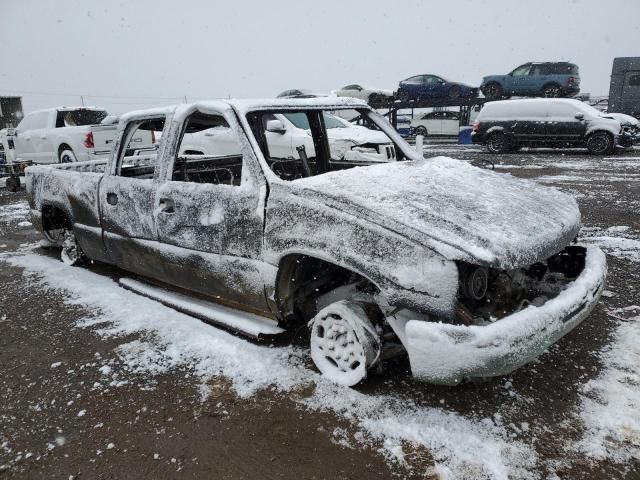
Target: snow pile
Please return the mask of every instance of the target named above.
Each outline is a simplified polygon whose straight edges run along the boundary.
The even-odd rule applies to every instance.
[[[96,328],[99,335],[122,336],[141,332],[142,338],[121,345],[118,352],[134,371],[144,374],[160,373],[181,366],[189,367],[206,382],[217,375],[227,377],[239,395],[245,397],[267,388],[288,394],[302,406],[311,410],[333,412],[352,422],[361,433],[355,436],[357,443],[380,447],[390,459],[402,462],[407,448],[427,448],[436,463],[436,472],[449,479],[480,478],[537,478],[536,470],[537,456],[532,448],[514,439],[501,424],[489,419],[462,416],[440,408],[418,406],[398,396],[366,394],[331,383],[304,365],[305,353],[291,347],[269,347],[256,345],[121,288],[112,280],[81,269],[72,270],[52,258],[26,253],[25,255],[1,256],[7,263],[24,268],[31,278],[44,288],[62,289],[68,293],[67,303],[100,310],[98,314],[81,322],[80,326]],[[306,391],[313,386],[311,394],[305,397],[295,392]]]
[[[16,222],[23,222],[28,221],[30,212],[28,204],[25,200],[21,202],[15,203],[0,206],[0,223],[6,224]]]
[[[599,377],[590,381],[583,387],[580,417],[586,429],[582,439],[574,447],[581,453],[598,460],[610,459],[620,463],[628,462],[633,459],[640,460],[640,306],[631,306],[609,312],[621,321],[614,334],[614,341],[601,356],[606,369]]]

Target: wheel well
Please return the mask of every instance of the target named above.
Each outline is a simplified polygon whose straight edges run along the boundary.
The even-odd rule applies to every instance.
[[[71,150],[72,152],[72,149],[68,144],[64,143],[58,147],[58,155],[59,155],[65,150]]]
[[[42,229],[45,231],[63,228],[71,228],[72,225],[65,211],[52,205],[44,205],[42,208]]]
[[[544,84],[542,88],[542,90],[546,89],[547,87],[551,87],[551,86],[555,87],[562,88],[560,84],[556,82],[549,82],[545,84]]]
[[[607,130],[599,129],[591,132],[587,135],[587,139],[591,137],[596,134],[604,134],[608,135],[613,141],[614,135],[615,134]]]
[[[363,289],[378,290],[368,279],[361,275],[348,269],[327,261],[301,254],[290,254],[281,259],[276,280],[276,286],[275,299],[282,318],[286,323],[295,324],[310,320],[317,313],[315,301],[318,297],[341,286],[359,282]]]

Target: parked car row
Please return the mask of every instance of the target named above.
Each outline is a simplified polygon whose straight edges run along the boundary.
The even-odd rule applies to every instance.
[[[106,158],[111,152],[117,128],[113,122],[101,123],[109,118],[107,112],[103,109],[92,107],[60,107],[35,111],[26,115],[15,129],[10,132],[15,150],[15,161],[32,161],[36,163],[66,163]],[[154,143],[153,132],[142,132],[130,140],[130,149],[140,150],[152,148]]]

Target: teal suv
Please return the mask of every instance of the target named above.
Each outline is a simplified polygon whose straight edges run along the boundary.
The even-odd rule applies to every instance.
[[[480,89],[486,98],[493,99],[514,96],[570,97],[578,94],[580,90],[580,81],[578,65],[566,62],[532,62],[521,65],[507,75],[493,75],[484,77]]]

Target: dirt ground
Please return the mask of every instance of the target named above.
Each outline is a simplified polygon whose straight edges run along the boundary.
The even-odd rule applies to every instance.
[[[114,349],[132,338],[106,338],[95,334],[90,328],[78,328],[75,323],[89,313],[87,308],[70,304],[53,290],[42,290],[24,278],[22,269],[0,261],[0,478],[94,479],[147,478],[286,479],[429,478],[430,451],[405,447],[407,465],[388,460],[374,444],[354,445],[354,441],[341,441],[336,431],[346,432],[346,439],[352,439],[357,428],[342,416],[303,409],[295,398],[308,394],[303,390],[283,395],[265,390],[249,398],[239,398],[222,375],[209,380],[210,395],[203,400],[196,377],[187,367],[152,376],[131,372]],[[640,303],[640,270],[637,263],[616,255],[609,255],[608,293],[588,319],[535,362],[506,377],[451,388],[422,384],[411,379],[407,362],[401,359],[357,389],[371,397],[391,393],[416,405],[443,409],[463,415],[502,417],[505,424],[528,425],[513,429],[513,440],[529,442],[539,457],[535,472],[544,478],[581,479],[640,479],[640,461],[622,465],[609,461],[593,461],[565,448],[582,434],[581,425],[573,420],[581,386],[602,372],[599,354],[610,342],[615,321],[606,311]],[[427,156],[444,155],[467,160],[490,160],[499,172],[535,179],[577,195],[586,227],[605,229],[614,226],[629,226],[627,236],[640,239],[640,151],[631,151],[603,160],[579,152],[526,152],[498,157],[455,145],[426,145]],[[15,251],[40,239],[33,229],[10,220],[1,226],[0,254]],[[115,388],[95,388],[105,363],[126,382]],[[25,193],[13,194],[0,189],[0,206],[24,201]],[[89,268],[101,275],[117,277],[122,272],[96,264]],[[39,248],[38,254],[52,256],[58,252]]]

